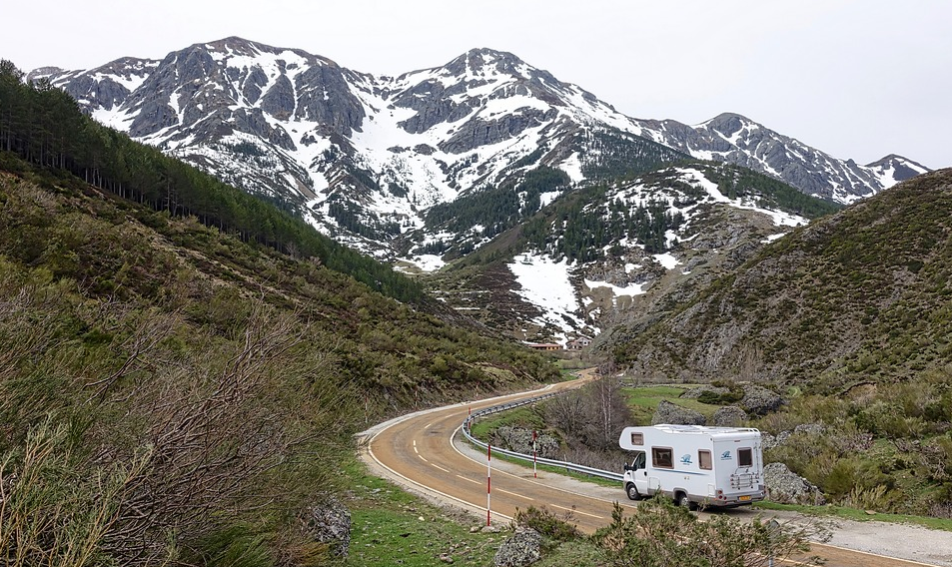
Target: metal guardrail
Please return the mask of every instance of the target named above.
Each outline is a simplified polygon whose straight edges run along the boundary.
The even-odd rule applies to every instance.
[[[537,457],[499,448],[494,448],[493,452],[514,458],[549,465],[588,475],[621,482],[624,475],[617,473],[594,468],[569,462]],[[470,430],[474,419],[483,416],[504,411],[531,404],[559,395],[558,393],[551,393],[545,395],[482,409],[472,413],[463,423],[462,431],[467,440],[484,449],[488,448],[488,444],[472,436]]]

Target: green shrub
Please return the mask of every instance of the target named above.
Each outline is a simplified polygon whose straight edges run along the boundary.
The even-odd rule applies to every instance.
[[[199,549],[197,553],[201,565],[208,567],[269,567],[275,564],[265,542],[265,537],[256,533],[246,525],[234,525],[217,531],[202,539],[199,543]]]
[[[574,539],[580,536],[577,527],[560,518],[556,514],[545,507],[538,508],[531,506],[526,510],[517,509],[513,522],[517,525],[530,527],[546,537],[562,542]]]

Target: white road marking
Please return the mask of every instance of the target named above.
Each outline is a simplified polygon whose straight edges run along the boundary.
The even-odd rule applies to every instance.
[[[508,494],[522,498],[530,501],[534,501],[534,499],[520,494],[497,488],[496,491]]]
[[[482,483],[478,481],[473,480],[462,476],[460,475],[456,475],[457,477],[472,483],[478,484],[482,485]]]
[[[579,511],[580,510],[565,507],[549,503],[550,506],[564,510],[574,513],[580,514],[603,520],[607,519],[605,517],[585,512]]]

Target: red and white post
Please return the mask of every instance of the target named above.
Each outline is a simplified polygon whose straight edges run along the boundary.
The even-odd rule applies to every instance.
[[[533,450],[533,462],[534,478],[537,478],[537,433],[534,429],[533,432],[532,442]]]
[[[491,444],[487,444],[487,522],[487,526],[491,526]]]

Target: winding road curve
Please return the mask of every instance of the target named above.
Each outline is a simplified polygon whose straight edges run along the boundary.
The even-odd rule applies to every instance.
[[[413,492],[446,504],[452,504],[483,518],[487,517],[487,455],[454,440],[467,416],[471,411],[552,392],[577,388],[593,378],[589,372],[578,380],[556,384],[537,390],[413,413],[381,424],[363,433],[361,456],[374,472]],[[534,478],[533,469],[492,459],[490,521],[497,525],[507,525],[518,509],[545,506],[557,514],[562,513],[583,532],[590,533],[610,522],[614,501],[631,510],[635,507],[625,496],[623,490],[579,482],[557,474],[541,472]],[[827,545],[814,544],[813,553],[824,557],[829,567],[906,567],[928,564],[865,553]],[[755,515],[748,508],[726,512],[742,517]]]

